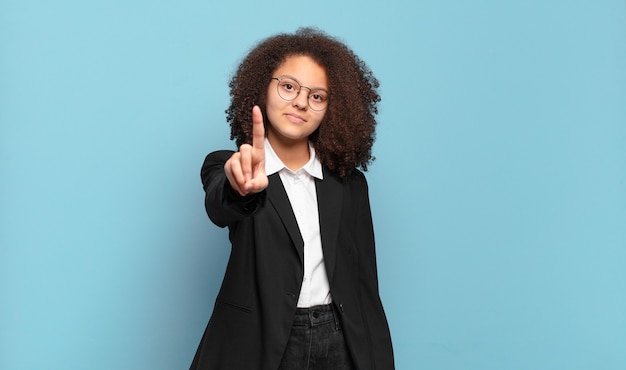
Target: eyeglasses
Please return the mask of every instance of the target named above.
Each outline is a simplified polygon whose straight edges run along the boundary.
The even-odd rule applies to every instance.
[[[277,78],[272,78],[272,80],[277,80],[277,91],[279,96],[286,101],[292,101],[298,96],[302,88],[309,89],[308,100],[308,104],[311,109],[315,111],[322,111],[326,109],[328,105],[329,92],[323,89],[313,89],[300,85],[298,81],[290,77],[281,77]]]

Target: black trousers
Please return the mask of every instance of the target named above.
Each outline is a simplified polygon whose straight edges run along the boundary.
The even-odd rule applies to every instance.
[[[298,308],[296,314],[287,346],[280,365],[279,370],[355,370],[345,341],[338,314],[333,304],[306,308]]]

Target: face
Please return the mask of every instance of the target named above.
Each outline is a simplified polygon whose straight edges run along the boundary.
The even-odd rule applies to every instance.
[[[274,72],[272,78],[289,78],[298,82],[302,87],[300,93],[291,101],[284,100],[278,93],[279,80],[271,80],[267,90],[266,116],[268,121],[267,130],[267,138],[273,146],[280,143],[293,144],[299,142],[306,142],[310,134],[314,132],[319,126],[324,117],[326,110],[317,111],[310,108],[309,103],[309,95],[312,95],[309,88],[314,91],[319,89],[328,90],[328,83],[325,69],[308,56],[289,56]],[[294,89],[291,84],[281,88]],[[310,99],[320,98],[315,93]]]

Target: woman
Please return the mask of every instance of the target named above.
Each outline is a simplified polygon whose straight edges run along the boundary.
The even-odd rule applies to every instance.
[[[306,28],[291,34],[280,34],[262,41],[244,59],[231,81],[231,104],[226,113],[239,151],[218,151],[208,155],[200,173],[206,194],[205,205],[210,219],[220,227],[228,227],[232,250],[224,279],[210,320],[190,369],[360,369],[394,369],[390,334],[378,291],[374,237],[366,179],[358,169],[366,170],[372,159],[371,148],[374,141],[378,96],[378,83],[367,66],[344,44],[314,29]]]

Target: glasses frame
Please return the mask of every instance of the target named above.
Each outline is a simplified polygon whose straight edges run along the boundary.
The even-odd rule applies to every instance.
[[[282,99],[286,101],[292,101],[296,99],[299,95],[303,87],[304,88],[309,90],[309,94],[307,97],[307,103],[310,109],[318,112],[326,110],[328,106],[328,102],[330,95],[328,91],[320,88],[312,89],[308,87],[301,85],[299,81],[294,78],[290,76],[283,76],[279,77],[273,77],[270,79],[278,81],[277,86],[277,90],[278,96]],[[291,99],[287,99],[282,96],[280,92],[280,82],[287,79],[292,80],[296,83],[299,88],[295,96]],[[326,105],[321,109],[314,109],[311,105],[310,97],[314,91],[321,91],[325,92],[327,96]]]

